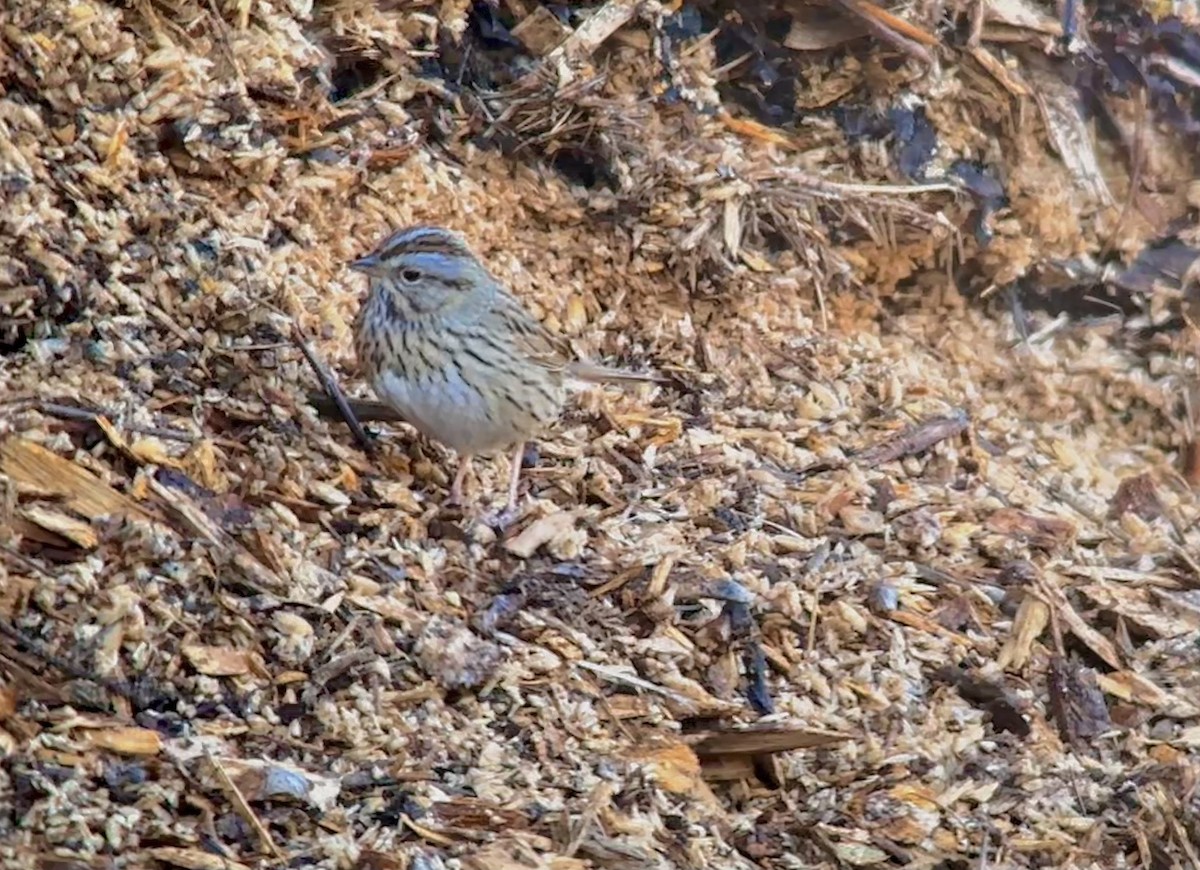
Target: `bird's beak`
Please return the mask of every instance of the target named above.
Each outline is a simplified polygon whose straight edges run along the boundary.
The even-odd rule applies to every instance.
[[[354,270],[369,275],[374,275],[378,273],[380,266],[379,257],[375,254],[370,254],[350,262],[349,267]]]

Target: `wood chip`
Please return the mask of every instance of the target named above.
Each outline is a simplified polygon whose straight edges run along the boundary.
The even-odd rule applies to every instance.
[[[154,514],[101,481],[92,474],[74,463],[55,454],[35,442],[18,438],[6,438],[0,445],[0,470],[19,486],[38,493],[52,493],[62,498],[68,507],[91,520],[114,515],[128,518],[151,519]]]
[[[106,728],[90,731],[88,736],[91,744],[97,748],[124,755],[139,756],[156,755],[162,751],[163,746],[161,736],[155,731],[143,728],[127,727],[121,728]]]
[[[571,532],[574,528],[577,516],[573,511],[559,511],[542,516],[528,525],[515,537],[504,542],[505,549],[520,558],[529,558],[540,548],[557,540]]]

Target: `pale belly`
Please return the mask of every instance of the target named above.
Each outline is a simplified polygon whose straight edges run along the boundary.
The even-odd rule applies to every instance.
[[[525,415],[513,412],[501,403],[490,401],[454,370],[441,377],[425,381],[414,381],[400,376],[393,370],[380,372],[372,384],[379,398],[391,405],[413,426],[423,434],[462,454],[488,453],[508,447],[528,437],[542,422]]]

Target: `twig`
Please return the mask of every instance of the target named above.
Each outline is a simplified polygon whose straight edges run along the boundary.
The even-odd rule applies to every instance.
[[[53,580],[53,576],[37,563],[6,543],[0,543],[0,555],[6,556],[25,569],[30,572],[38,575],[45,579]]]
[[[936,37],[866,0],[836,0],[837,5],[863,23],[879,39],[917,60],[930,66],[935,62],[929,48],[937,47],[940,43]]]
[[[251,828],[255,831],[260,841],[276,859],[286,858],[276,844],[265,826],[255,813],[236,784],[210,750],[206,748],[205,753],[209,762],[212,766],[223,789],[233,804],[236,811]]]
[[[966,430],[969,424],[969,418],[965,411],[959,409],[949,415],[927,420],[889,440],[864,450],[853,457],[854,463],[864,467],[872,467],[904,457],[921,453],[927,450],[937,443],[948,439],[960,434]]]
[[[135,704],[139,703],[139,696],[126,681],[113,679],[92,673],[72,663],[49,650],[43,642],[29,635],[12,625],[6,619],[0,619],[0,634],[4,635],[38,659],[53,668],[76,679],[86,680],[97,684]]]
[[[696,703],[682,694],[655,684],[634,675],[629,674],[612,667],[597,664],[584,660],[574,661],[574,666],[591,672],[611,682],[639,689],[659,695],[687,708],[694,708]]]
[[[817,198],[835,199],[847,196],[874,197],[885,195],[906,196],[942,192],[961,194],[963,189],[961,184],[954,182],[932,182],[916,184],[877,184],[831,181],[807,170],[789,168],[781,169],[773,168],[749,173],[746,178],[755,183],[765,182],[792,183],[802,188],[804,194]]]
[[[763,467],[784,481],[794,484],[814,475],[842,469],[851,464],[864,468],[870,468],[908,456],[922,453],[941,441],[949,439],[966,431],[970,421],[965,410],[955,409],[951,414],[923,421],[880,443],[851,454],[847,460],[819,461],[796,471],[780,469],[764,462]]]
[[[39,412],[57,418],[95,423],[100,416],[116,420],[120,415],[102,410],[94,410],[31,398],[22,401],[26,401]],[[192,444],[196,442],[197,436],[180,430],[123,423],[122,428],[134,433]]]
[[[346,397],[346,405],[359,422],[405,422],[403,416],[390,406],[382,402],[363,400]],[[321,417],[329,419],[345,419],[342,408],[335,399],[323,393],[308,393],[307,400]]]
[[[342,418],[350,428],[351,432],[361,448],[368,456],[375,456],[376,447],[352,409],[346,396],[327,369],[321,362],[305,338],[298,324],[293,324],[293,334],[294,340],[314,371],[327,394],[335,404]]]

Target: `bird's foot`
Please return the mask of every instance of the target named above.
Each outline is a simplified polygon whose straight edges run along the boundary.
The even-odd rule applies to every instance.
[[[520,518],[522,514],[522,508],[520,504],[512,503],[507,503],[504,507],[498,510],[490,510],[483,514],[480,519],[498,533],[502,534],[514,525]]]

